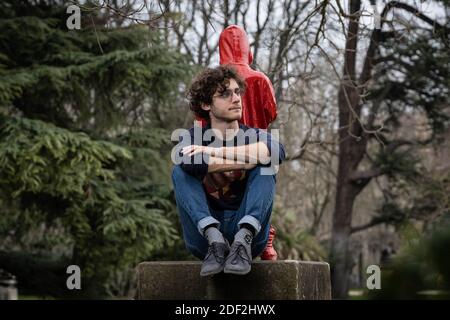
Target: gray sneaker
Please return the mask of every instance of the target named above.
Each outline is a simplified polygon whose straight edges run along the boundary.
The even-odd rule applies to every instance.
[[[250,245],[235,241],[231,246],[230,253],[226,259],[224,270],[224,273],[235,274],[240,275],[244,275],[250,272],[251,268],[252,257],[251,253],[251,249]]]
[[[225,260],[229,252],[229,245],[226,239],[226,243],[214,242],[209,245],[207,254],[203,261],[201,268],[200,275],[203,276],[208,276],[216,274],[222,272],[224,268]]]

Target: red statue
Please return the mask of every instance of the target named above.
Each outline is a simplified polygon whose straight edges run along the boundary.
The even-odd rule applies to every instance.
[[[245,79],[247,88],[245,93],[242,98],[243,112],[241,123],[250,127],[266,129],[272,121],[274,121],[277,115],[276,101],[272,84],[266,75],[261,72],[251,69],[250,65],[253,60],[253,56],[251,52],[247,35],[243,28],[236,25],[230,25],[222,31],[219,40],[220,64],[226,64],[231,65],[235,68],[239,75]],[[273,246],[273,242],[276,232],[273,226],[271,226],[267,245],[261,256],[261,260],[277,260],[277,254]]]
[[[242,99],[243,109],[242,123],[250,127],[254,127],[263,129],[267,129],[270,123],[275,120],[277,113],[276,103],[273,88],[271,83],[267,76],[261,72],[254,70],[250,68],[253,58],[250,48],[247,36],[243,28],[232,24],[222,31],[219,41],[220,65],[228,64],[233,66],[241,77],[245,79],[247,87],[245,94]]]

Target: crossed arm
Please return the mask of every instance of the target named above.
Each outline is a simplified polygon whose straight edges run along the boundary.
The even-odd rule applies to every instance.
[[[208,172],[222,172],[234,170],[249,170],[253,168],[258,164],[267,164],[270,160],[269,150],[264,142],[258,142],[256,143],[233,147],[223,147],[215,148],[206,146],[192,145],[187,146],[182,149],[183,156],[184,155],[192,156],[198,153],[209,154]]]

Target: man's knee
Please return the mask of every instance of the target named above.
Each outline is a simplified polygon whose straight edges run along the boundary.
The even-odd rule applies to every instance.
[[[250,171],[249,175],[250,179],[256,179],[275,184],[276,182],[276,174],[270,174],[273,173],[268,167],[264,167],[260,165],[258,165]]]
[[[186,174],[183,170],[180,165],[175,165],[172,170],[172,179],[173,181],[177,181]]]
[[[199,181],[183,170],[180,165],[176,165],[173,167],[172,174],[172,180],[175,191],[176,192],[185,192],[180,190],[184,190],[187,188],[192,188],[194,184],[199,183]]]

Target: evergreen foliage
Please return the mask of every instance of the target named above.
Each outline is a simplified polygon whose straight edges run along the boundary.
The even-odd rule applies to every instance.
[[[450,124],[449,98],[450,78],[450,56],[448,48],[450,38],[447,33],[428,30],[424,29],[417,32],[419,34],[401,37],[398,33],[393,39],[386,39],[377,58],[378,65],[375,80],[368,94],[366,105],[374,109],[376,119],[373,129],[378,130],[373,136],[374,145],[369,148],[371,166],[380,169],[387,179],[386,187],[383,188],[384,200],[378,210],[378,215],[374,217],[373,222],[379,221],[390,224],[397,225],[411,218],[420,218],[416,211],[413,217],[411,211],[396,201],[409,197],[412,190],[420,188],[419,183],[428,178],[422,159],[419,155],[421,148],[434,144],[438,146]]]
[[[3,1],[0,5],[0,130],[0,205],[3,212],[0,216],[0,250],[27,250],[33,253],[50,253],[81,267],[85,288],[80,295],[97,298],[109,294],[127,294],[114,287],[112,275],[125,274],[139,262],[166,248],[179,245],[180,241],[173,217],[173,201],[170,182],[170,135],[166,128],[155,127],[159,108],[168,107],[167,113],[176,111],[170,107],[180,101],[180,89],[190,77],[191,68],[184,56],[163,45],[158,30],[150,30],[143,26],[112,27],[113,21],[98,10],[82,11],[82,30],[68,31],[66,25],[66,4],[61,1],[25,1]]]

